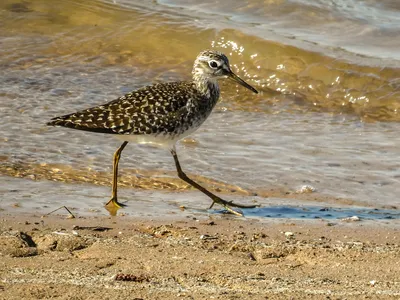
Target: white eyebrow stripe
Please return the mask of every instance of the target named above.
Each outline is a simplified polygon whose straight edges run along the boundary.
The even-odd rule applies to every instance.
[[[198,60],[203,61],[208,61],[210,57],[208,56],[201,55],[203,56],[199,56],[198,59]]]

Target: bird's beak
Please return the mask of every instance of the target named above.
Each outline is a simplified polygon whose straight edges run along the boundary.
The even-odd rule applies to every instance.
[[[247,83],[230,70],[227,75],[227,76],[235,81],[241,85],[257,94],[258,94],[258,91],[253,87]]]

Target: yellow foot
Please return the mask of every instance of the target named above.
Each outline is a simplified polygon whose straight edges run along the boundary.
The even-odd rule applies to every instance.
[[[111,198],[105,205],[106,210],[110,213],[111,216],[116,216],[117,212],[120,208],[124,207],[127,205],[118,202],[116,198]]]
[[[105,205],[106,207],[111,206],[113,206],[119,208],[125,207],[126,205],[119,202],[118,202],[117,198],[111,198]]]
[[[229,212],[238,216],[244,216],[242,212],[234,210],[232,207],[239,208],[254,208],[259,206],[257,205],[243,205],[234,203],[231,201],[226,201],[218,197],[217,199],[213,199],[213,201],[210,207],[208,208],[210,209],[212,208],[214,204],[219,204],[225,208]]]

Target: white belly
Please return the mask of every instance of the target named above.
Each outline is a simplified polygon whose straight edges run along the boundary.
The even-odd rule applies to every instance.
[[[120,140],[131,142],[139,144],[150,144],[162,148],[166,148],[171,149],[175,145],[177,141],[191,134],[200,127],[194,127],[186,131],[182,134],[173,136],[166,134],[167,135],[162,134],[156,135],[149,134],[129,135],[120,134],[118,135],[113,135]]]

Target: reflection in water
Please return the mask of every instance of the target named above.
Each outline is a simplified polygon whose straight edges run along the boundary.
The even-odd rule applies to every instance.
[[[110,216],[117,216],[117,212],[123,207],[120,206],[116,206],[111,204],[111,203],[109,204],[104,206],[107,211],[109,212]]]
[[[117,143],[102,136],[62,131],[50,132],[43,124],[53,116],[104,103],[139,87],[156,82],[189,79],[192,62],[198,52],[206,48],[214,48],[228,54],[235,72],[263,93],[257,96],[245,93],[231,82],[222,82],[222,99],[211,118],[193,138],[195,142],[181,144],[188,173],[203,174],[198,179],[216,191],[235,195],[269,197],[277,191],[277,197],[313,200],[312,196],[290,194],[304,183],[316,186],[318,192],[328,196],[315,201],[342,201],[348,203],[390,205],[395,202],[400,191],[399,155],[400,143],[397,125],[400,120],[398,42],[396,28],[398,7],[389,7],[389,2],[359,1],[345,7],[328,5],[329,1],[289,1],[222,1],[208,5],[192,1],[168,1],[148,2],[129,0],[113,1],[58,1],[43,0],[29,1],[3,0],[0,4],[0,118],[1,142],[0,174],[39,180],[52,180],[71,183],[71,190],[77,184],[86,183],[109,186],[111,178],[111,167],[108,163]],[[169,153],[140,147],[131,147],[124,162],[121,186],[157,190],[187,191],[188,186],[177,179]],[[348,13],[353,4],[356,14]],[[372,11],[376,18],[367,18]]]

